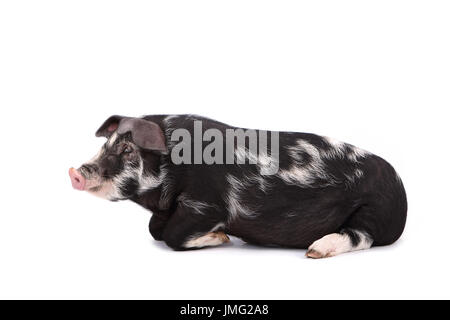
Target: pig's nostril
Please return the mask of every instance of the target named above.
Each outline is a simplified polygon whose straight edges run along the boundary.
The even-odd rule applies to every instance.
[[[85,188],[86,181],[85,179],[79,171],[73,168],[72,167],[69,171],[69,175],[72,183],[73,188],[77,189],[78,190],[84,190]]]

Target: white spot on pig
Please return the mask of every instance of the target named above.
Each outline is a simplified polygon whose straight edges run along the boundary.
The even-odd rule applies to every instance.
[[[359,160],[364,158],[371,154],[367,151],[354,146],[350,146],[350,151],[347,155],[347,157],[350,161],[355,162],[359,162]]]
[[[335,233],[327,235],[320,239],[314,242],[308,249],[306,256],[312,258],[322,258],[335,256],[342,253],[366,249],[370,248],[373,242],[370,236],[366,233],[361,231],[353,230],[360,238],[358,245],[354,246],[353,245],[350,238],[347,234],[341,234]]]
[[[340,158],[344,158],[345,154],[346,145],[344,142],[328,137],[323,137],[324,141],[331,147],[329,149],[322,151],[324,157],[325,157],[329,159]]]
[[[354,173],[355,176],[359,179],[363,177],[364,173],[361,169],[356,169]]]
[[[273,173],[278,171],[279,165],[279,161],[274,157],[269,156],[267,153],[261,152],[258,154],[256,154],[249,149],[245,147],[240,146],[235,149],[235,163],[239,165],[247,163],[250,164],[256,164],[260,174],[263,175],[271,175],[267,173]]]
[[[287,147],[287,151],[293,162],[289,168],[279,172],[279,177],[288,184],[292,184],[309,187],[317,186],[335,185],[344,182],[354,183],[355,179],[363,177],[363,172],[359,169],[354,169],[353,174],[349,174],[343,173],[344,179],[340,179],[331,174],[325,163],[325,160],[345,161],[345,159],[350,160],[349,166],[352,166],[360,160],[370,154],[369,152],[328,137],[323,137],[324,141],[329,145],[329,148],[322,149],[302,139],[297,140],[295,145]],[[321,181],[320,185],[317,182]],[[304,156],[306,153],[307,157]]]
[[[201,215],[205,215],[208,211],[209,210],[214,209],[218,210],[217,206],[212,204],[209,204],[205,202],[196,200],[190,198],[185,194],[181,194],[177,199],[178,203],[179,202],[186,207],[191,209],[193,212]]]
[[[252,218],[257,217],[258,213],[243,203],[242,195],[248,191],[246,191],[250,186],[246,179],[239,179],[230,174],[226,176],[228,183],[228,191],[226,195],[225,200],[227,204],[227,208],[230,215],[230,221],[238,217],[238,216],[242,216],[248,218]]]
[[[287,147],[288,153],[293,161],[293,163],[289,169],[280,171],[279,174],[280,178],[289,184],[296,184],[304,186],[312,186],[319,178],[327,181],[330,185],[335,183],[334,179],[327,173],[320,150],[315,146],[304,140],[299,139],[294,146]],[[306,153],[308,156],[308,162],[303,158],[302,153]]]

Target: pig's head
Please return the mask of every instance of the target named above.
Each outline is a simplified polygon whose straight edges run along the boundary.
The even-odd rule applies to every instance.
[[[167,152],[164,133],[158,124],[141,118],[133,118],[118,116],[110,116],[96,132],[96,136],[108,139],[94,158],[77,169],[71,168],[69,174],[74,189],[86,191],[103,198],[114,201],[128,199],[144,191],[157,187],[161,182],[161,177],[159,169],[161,155]]]

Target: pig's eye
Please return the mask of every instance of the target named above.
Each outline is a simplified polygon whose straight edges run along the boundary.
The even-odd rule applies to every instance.
[[[130,146],[126,145],[124,147],[123,145],[122,153],[124,154],[131,153],[133,150]]]

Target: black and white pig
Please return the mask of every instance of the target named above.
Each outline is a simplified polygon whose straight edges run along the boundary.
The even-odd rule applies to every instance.
[[[399,238],[405,226],[407,211],[406,194],[400,178],[389,163],[377,156],[349,144],[313,134],[239,129],[207,118],[190,115],[152,115],[139,118],[112,116],[103,123],[95,135],[108,139],[96,156],[78,169],[70,168],[69,173],[73,187],[113,201],[129,199],[153,212],[148,229],[155,240],[161,240],[174,250],[187,250],[219,245],[229,241],[227,234],[238,237],[249,243],[268,246],[280,246],[307,249],[306,256],[312,258],[322,258],[371,247],[391,244]],[[272,143],[265,152],[254,153],[250,147],[252,135],[247,132],[264,133]],[[235,152],[230,163],[229,154],[218,148],[211,152],[211,142]],[[234,131],[246,134],[244,145],[238,146],[238,135],[227,135]],[[208,148],[215,161],[207,163],[198,157],[207,152]],[[198,133],[202,136],[200,144],[196,143]],[[195,138],[189,139],[183,134],[189,134]]]

